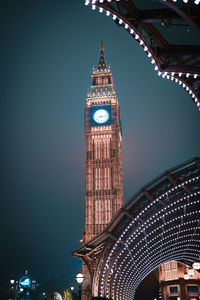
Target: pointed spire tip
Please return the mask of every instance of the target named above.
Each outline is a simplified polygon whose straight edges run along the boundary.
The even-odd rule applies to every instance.
[[[105,61],[104,50],[104,45],[103,41],[101,41],[100,46],[100,58],[98,66],[96,70],[98,71],[102,71],[107,69],[107,66]]]
[[[102,40],[100,43],[100,50],[103,51],[104,51],[104,44]]]

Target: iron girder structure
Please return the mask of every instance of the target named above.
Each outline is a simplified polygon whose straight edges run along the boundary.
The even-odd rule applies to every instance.
[[[134,299],[135,291],[143,279],[150,273],[164,263],[173,260],[192,266],[193,262],[199,260],[200,256],[200,158],[195,158],[165,172],[139,190],[119,211],[103,232],[73,253],[74,256],[77,256],[84,260],[88,267],[92,278],[92,291],[93,297],[98,297],[121,300]]]
[[[180,0],[178,4],[171,0],[160,0],[154,1],[153,9],[146,8],[152,0],[85,0],[86,5],[91,4],[93,10],[98,8],[100,13],[105,11],[107,16],[111,15],[113,19],[118,26],[123,26],[139,43],[147,54],[159,76],[173,80],[184,88],[191,95],[193,100],[200,110],[200,5],[196,5],[192,0],[190,0],[185,3]],[[177,38],[177,43],[170,43],[171,28],[184,28],[184,32],[186,43],[179,41],[180,35]],[[155,3],[158,3],[157,8]],[[190,45],[191,38],[193,39]],[[137,8],[141,6],[144,8]]]

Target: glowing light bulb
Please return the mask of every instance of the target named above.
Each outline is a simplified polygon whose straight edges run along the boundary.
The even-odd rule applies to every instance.
[[[188,269],[188,272],[187,272],[189,276],[193,276],[194,274],[194,269]]]
[[[188,274],[184,274],[184,279],[187,280],[189,279],[189,275]]]

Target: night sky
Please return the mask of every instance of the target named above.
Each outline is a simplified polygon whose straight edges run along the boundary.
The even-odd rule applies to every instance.
[[[1,0],[0,5],[1,34],[0,59],[0,97],[1,101],[0,118],[1,145],[0,149],[1,181],[1,215],[0,219],[1,237],[0,273],[1,285],[5,285],[11,277],[18,278],[27,268],[36,280],[43,282],[52,280],[60,287],[66,287],[75,282],[74,278],[81,264],[80,260],[72,257],[70,253],[79,247],[84,223],[84,165],[85,153],[84,130],[84,107],[87,90],[90,86],[92,67],[98,65],[100,40],[104,41],[106,61],[111,66],[116,90],[121,107],[123,135],[123,164],[125,201],[145,184],[164,171],[195,156],[200,156],[200,113],[188,93],[174,82],[158,77],[149,59],[138,43],[122,28],[117,27],[111,18],[92,10],[80,0]]]

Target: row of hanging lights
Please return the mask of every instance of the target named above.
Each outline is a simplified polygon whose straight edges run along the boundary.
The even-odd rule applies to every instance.
[[[199,5],[200,4],[200,0],[194,0],[194,4]],[[182,0],[186,5],[189,1],[190,0]],[[171,0],[174,2],[179,2],[176,0]],[[167,1],[165,0],[164,0],[162,1]]]
[[[99,3],[112,2],[112,0],[99,0]],[[194,4],[199,5],[200,4],[200,0],[193,0]],[[186,4],[192,0],[182,0],[182,2],[184,2]],[[174,2],[179,2],[179,0],[171,0]],[[94,3],[98,1],[94,0],[92,2]],[[89,0],[88,1],[86,0],[84,1],[89,3]],[[163,2],[165,2],[168,0],[163,0]],[[116,0],[118,2],[121,0]]]
[[[200,261],[197,261],[193,263],[193,266],[192,264],[193,269],[198,270],[200,270]]]

